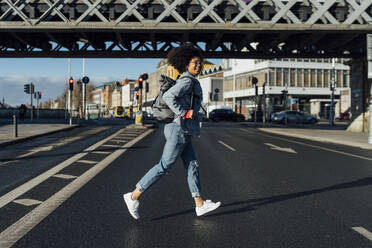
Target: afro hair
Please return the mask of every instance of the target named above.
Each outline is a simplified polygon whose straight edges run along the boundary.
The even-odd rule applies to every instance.
[[[185,72],[189,63],[190,62],[192,58],[197,57],[203,60],[203,57],[201,49],[194,46],[194,45],[190,44],[187,44],[174,48],[171,49],[167,56],[168,62],[171,65],[181,73]]]

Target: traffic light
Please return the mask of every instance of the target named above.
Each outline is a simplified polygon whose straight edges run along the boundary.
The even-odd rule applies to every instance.
[[[149,84],[147,81],[145,84],[145,91],[148,92],[149,92]]]
[[[136,92],[136,100],[139,100],[139,92]]]
[[[143,83],[144,79],[141,77],[143,76],[139,77],[138,81],[139,83],[139,89],[142,89],[143,87]]]
[[[24,87],[24,91],[26,94],[30,94],[30,84],[25,84]]]
[[[287,97],[287,95],[288,91],[284,89],[285,90],[280,91],[282,92],[283,99],[286,99]]]
[[[74,79],[71,77],[70,76],[69,83],[69,90],[72,91],[73,89]]]
[[[33,83],[29,84],[31,85],[30,89],[30,93],[33,94],[34,92],[34,84]]]
[[[41,99],[42,95],[42,93],[40,91],[36,93],[38,93],[38,99]]]

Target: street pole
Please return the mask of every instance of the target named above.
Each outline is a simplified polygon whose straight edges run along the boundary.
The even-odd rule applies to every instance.
[[[237,64],[236,59],[232,59],[234,60],[233,71],[233,111],[236,112],[235,106],[236,104],[236,91],[235,93],[236,87],[236,66]]]
[[[69,90],[69,118],[70,116],[69,120],[69,124],[71,127],[72,123],[72,92],[73,91]]]
[[[335,79],[335,58],[332,58],[332,65],[331,82],[331,96],[330,113],[330,117],[329,124],[330,126],[334,126],[334,97]]]
[[[85,119],[85,115],[86,101],[86,87],[85,83],[81,83],[83,84],[82,87],[82,96],[83,100],[82,101],[83,109],[82,114],[83,112],[83,119]],[[85,58],[83,58],[83,77],[85,77]]]
[[[37,102],[37,119],[39,119],[39,98],[38,93],[36,98]]]
[[[263,87],[263,99],[264,103],[263,116],[263,124],[267,123],[266,122],[266,97],[265,88],[266,82],[264,82]]]
[[[33,120],[33,95],[34,93],[32,89],[33,83],[31,82],[30,86],[30,90],[31,94],[30,92],[31,100],[31,120]]]
[[[18,137],[18,124],[16,115],[13,115],[13,119],[14,131],[14,137]]]
[[[367,51],[368,69],[368,76],[367,78],[371,80],[372,78],[372,34],[367,34]],[[371,144],[372,144],[372,84],[370,87],[369,112],[369,132],[368,143]]]

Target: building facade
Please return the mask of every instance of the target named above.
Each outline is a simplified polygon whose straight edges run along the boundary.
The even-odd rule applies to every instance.
[[[264,105],[268,119],[271,113],[286,109],[298,110],[314,114],[321,118],[328,118],[331,91],[330,89],[332,70],[333,66],[330,59],[288,59],[266,60],[256,60],[229,59],[223,60],[224,72],[224,83],[223,96],[225,103],[238,113],[242,113],[248,119],[255,108],[263,111]],[[336,117],[340,115],[340,105],[338,104],[340,96],[340,92],[349,89],[350,85],[350,69],[348,65],[345,65],[343,60],[340,60],[335,63],[335,89],[334,93],[336,101]],[[258,78],[257,89],[258,87],[257,98],[255,86],[252,82],[253,77]],[[311,110],[312,102],[317,102],[320,104],[314,104]]]

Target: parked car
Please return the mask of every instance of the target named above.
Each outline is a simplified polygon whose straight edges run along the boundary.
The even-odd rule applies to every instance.
[[[314,124],[318,122],[318,120],[315,116],[307,114],[297,111],[285,110],[287,111],[276,112],[278,113],[273,113],[271,116],[271,121],[273,122],[285,124],[288,123],[307,123]]]
[[[223,120],[232,121],[244,121],[245,118],[244,115],[238,114],[229,109],[215,109],[209,113],[209,119],[213,121],[219,121]]]

